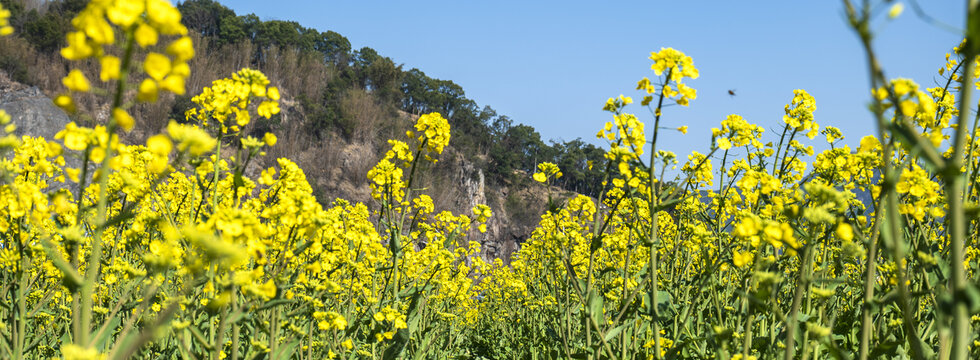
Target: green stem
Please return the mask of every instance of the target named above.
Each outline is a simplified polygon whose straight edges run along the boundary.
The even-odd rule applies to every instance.
[[[966,294],[968,284],[964,267],[964,249],[966,234],[966,224],[963,194],[966,179],[962,170],[966,130],[966,123],[964,116],[969,112],[974,87],[972,83],[975,61],[980,45],[973,42],[971,37],[965,47],[965,68],[961,77],[962,81],[958,121],[953,147],[954,153],[947,163],[943,172],[949,218],[949,231],[951,250],[950,266],[952,270],[950,285],[953,297],[952,327],[953,335],[950,360],[962,360],[968,358],[972,334],[971,330],[969,308],[969,299]],[[968,0],[967,5],[967,28],[973,32],[979,29],[971,29],[970,19],[976,17],[980,0]]]
[[[26,313],[27,307],[26,308],[27,288],[28,267],[30,264],[30,257],[25,254],[24,249],[24,245],[19,236],[17,242],[21,256],[20,268],[18,270],[20,280],[17,288],[17,314],[18,314],[14,354],[15,358],[23,358],[24,347],[26,340],[26,324],[29,318]],[[18,233],[20,228],[18,225]]]
[[[105,155],[97,173],[99,180],[99,190],[96,223],[91,245],[92,251],[85,274],[85,280],[81,287],[80,298],[80,313],[78,331],[75,335],[75,344],[85,344],[89,343],[93,305],[92,297],[96,286],[103,254],[103,243],[102,239],[107,213],[109,166],[110,162],[114,155],[114,150],[112,144],[118,125],[114,118],[109,124],[106,131],[109,135],[105,150]],[[135,38],[131,33],[127,33],[125,53],[111,110],[117,108],[122,105],[126,82],[132,61]],[[79,199],[79,204],[84,200]]]
[[[893,161],[893,141],[886,141],[886,129],[890,128],[884,114],[885,110],[884,104],[877,97],[873,97],[873,110],[877,124],[878,137],[883,143],[882,159],[883,163],[881,190],[886,205],[876,211],[885,211],[884,225],[881,234],[886,246],[891,250],[892,260],[897,264],[896,269],[898,284],[898,304],[901,310],[906,335],[914,358],[919,359],[927,358],[921,339],[916,331],[909,300],[911,296],[906,281],[906,270],[904,265],[905,251],[904,233],[902,229],[902,221],[898,205],[898,194],[895,188],[897,182]],[[866,0],[860,17],[849,0],[843,0],[851,27],[858,33],[867,59],[872,90],[888,83],[879,62],[872,47],[872,34],[870,28],[870,5]],[[884,86],[893,102],[898,103],[892,86]]]
[[[963,156],[967,162],[967,169],[966,174],[969,175],[968,179],[975,179],[966,183],[965,188],[964,199],[971,200],[977,177],[977,172],[978,168],[975,166],[976,162],[972,157],[977,144],[976,131],[980,122],[980,105],[978,105],[974,119],[973,125],[968,135],[970,138],[970,142],[965,154]]]
[[[658,236],[658,218],[656,211],[658,197],[655,190],[659,186],[655,182],[655,164],[657,152],[656,146],[663,103],[665,96],[662,89],[661,90],[655,114],[654,132],[651,144],[650,160],[648,178],[649,183],[648,190],[648,198],[649,214],[651,221],[650,225],[649,238],[650,242],[649,249],[650,253],[648,274],[650,285],[650,314],[652,318],[652,326],[654,337],[654,359],[660,359],[661,355],[660,325],[659,313],[656,305],[658,301],[658,245],[659,241]],[[673,70],[667,70],[665,84],[670,81],[671,74]]]
[[[869,244],[869,250],[867,256],[866,268],[865,287],[862,310],[862,325],[859,355],[859,360],[867,360],[868,356],[873,321],[872,316],[872,303],[874,296],[874,287],[877,276],[877,255],[878,239],[880,231],[880,225],[883,217],[882,205],[883,207],[883,198],[880,198],[875,212],[874,225],[871,233],[871,237],[867,239]]]
[[[812,250],[812,246],[808,244],[804,244],[804,249],[801,258],[801,270],[798,277],[792,305],[790,312],[787,317],[785,349],[784,360],[793,360],[796,348],[795,343],[796,332],[799,326],[797,315],[802,304],[803,297],[809,285],[809,276]]]
[[[772,174],[776,177],[776,170],[779,163],[778,159],[785,139],[786,134],[789,128],[788,123],[784,127],[779,143],[776,149],[775,157],[773,159],[773,165]]]

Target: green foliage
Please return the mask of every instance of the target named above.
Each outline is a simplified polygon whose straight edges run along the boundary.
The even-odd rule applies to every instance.
[[[314,43],[314,50],[324,54],[326,61],[338,64],[347,62],[351,51],[351,45],[348,39],[338,33],[332,31],[328,31],[321,34]]]
[[[549,160],[547,145],[540,138],[540,134],[535,131],[533,127],[527,125],[519,124],[519,125],[502,128],[503,132],[495,134],[498,140],[491,146],[490,156],[492,164],[500,169],[499,176],[509,177],[515,170],[520,170],[527,174],[533,172],[538,162]]]
[[[232,44],[241,42],[248,38],[250,32],[250,26],[253,22],[248,20],[253,20],[253,18],[240,17],[231,15],[233,16],[224,16],[219,19],[218,26],[217,43],[219,46],[227,44]]]
[[[22,30],[22,36],[33,44],[38,50],[49,53],[57,51],[62,45],[64,37],[63,35],[67,30],[69,26],[63,17],[54,12],[48,12],[41,16],[36,10],[32,10],[24,15],[24,24]]]
[[[331,86],[322,94],[320,99],[312,98],[304,94],[300,94],[298,99],[307,117],[306,127],[318,138],[331,131],[336,131],[348,138],[353,135],[354,127],[355,123],[351,117],[345,115],[340,105],[342,94],[334,91],[329,91],[335,86]]]
[[[192,96],[186,95],[177,95],[175,99],[168,117],[181,123],[186,123],[186,112],[196,106],[191,99],[192,99]]]
[[[15,0],[0,0],[3,7],[11,12],[10,22],[15,29],[15,34],[27,40],[38,50],[47,53],[54,53],[63,46],[66,33],[71,29],[71,20],[85,5],[88,1],[78,0],[62,0],[46,2],[39,11],[36,9],[26,10],[22,2]]]
[[[245,39],[245,28],[240,26],[236,27],[239,23],[228,18],[237,18],[234,11],[212,0],[191,0],[185,1],[177,5],[182,15],[182,22],[190,30],[195,31],[206,37],[218,38],[219,39],[226,38],[234,39],[234,43]]]
[[[29,74],[27,66],[22,59],[3,51],[0,55],[0,69],[8,74],[13,81],[30,84]]]
[[[564,176],[557,180],[557,184],[563,188],[591,196],[597,196],[601,190],[601,182],[605,160],[604,156],[605,151],[597,146],[586,143],[579,138],[574,140],[563,142],[552,142],[554,159],[550,161],[558,165],[562,170]]]
[[[400,86],[402,75],[401,65],[397,65],[389,58],[375,55],[370,61],[361,65],[360,69],[362,79],[361,84],[363,88],[370,89],[383,101],[390,101],[401,97]],[[371,48],[364,48],[359,52],[362,53]]]
[[[239,16],[232,10],[212,0],[190,0],[179,4],[178,8],[182,14],[182,21],[189,29],[213,40],[212,44],[215,48],[250,41],[256,45],[255,59],[260,62],[264,60],[262,56],[263,52],[270,47],[293,48],[304,51],[321,53],[325,61],[337,64],[344,63],[348,60],[351,49],[350,43],[344,36],[332,31],[320,32],[315,29],[303,27],[296,22],[275,20],[263,21],[253,14]]]

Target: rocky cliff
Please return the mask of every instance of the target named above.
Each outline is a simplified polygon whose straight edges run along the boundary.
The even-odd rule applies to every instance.
[[[41,136],[52,140],[55,134],[62,129],[70,121],[67,115],[60,109],[53,105],[52,101],[39,88],[26,86],[10,80],[5,72],[0,71],[0,108],[6,111],[11,117],[16,126],[15,135]]]

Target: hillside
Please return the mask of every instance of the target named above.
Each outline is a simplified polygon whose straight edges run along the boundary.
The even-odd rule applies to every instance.
[[[197,56],[189,64],[194,71],[187,79],[188,93],[178,97],[168,93],[155,103],[137,105],[132,111],[140,123],[123,139],[135,144],[158,132],[171,119],[183,120],[183,114],[192,104],[189,99],[214,80],[247,66],[263,71],[282,92],[282,112],[271,120],[253,122],[244,131],[260,135],[270,130],[283,139],[253,171],[272,165],[277,157],[294,159],[306,172],[321,203],[328,204],[339,198],[372,204],[365,174],[387,149],[387,140],[400,138],[420,114],[437,111],[451,121],[452,141],[440,160],[420,182],[428,188],[437,209],[467,214],[475,204],[486,203],[495,211],[486,234],[470,234],[482,242],[485,258],[507,258],[529,234],[545,206],[531,207],[522,204],[545,204],[548,190],[531,181],[529,175],[538,163],[546,161],[558,164],[565,175],[555,183],[555,192],[597,193],[599,174],[587,166],[589,161],[602,162],[604,151],[579,139],[545,143],[534,128],[517,122],[465,96],[463,88],[449,80],[434,79],[418,69],[405,70],[400,64],[370,48],[352,49],[348,39],[333,31],[320,32],[289,21],[262,21],[255,14],[239,15],[219,3],[208,0],[191,0],[178,4],[185,25],[191,30]],[[72,17],[85,5],[83,1],[0,0],[12,14],[10,21],[18,35],[0,38],[0,71],[12,86],[31,89],[52,98],[65,90],[61,82],[69,67],[59,54]],[[75,116],[71,119],[82,124],[102,123],[108,119],[108,108],[95,106],[94,97],[78,99],[79,114],[94,114],[94,118]],[[98,63],[89,63],[79,66],[90,78],[98,76]],[[58,129],[43,129],[26,133],[50,135]]]

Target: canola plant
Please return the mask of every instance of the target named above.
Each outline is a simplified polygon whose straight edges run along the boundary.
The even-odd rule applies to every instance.
[[[871,47],[871,11],[845,2],[846,13],[870,58],[871,109],[879,130],[850,149],[839,129],[815,122],[816,100],[803,89],[791,93],[776,135],[734,113],[721,120],[705,153],[693,152],[684,159],[657,147],[659,131],[688,132],[662,116],[665,105],[689,106],[698,93],[684,81],[700,76],[691,57],[669,47],[650,54],[652,78],[643,77],[636,86],[652,116],[648,126],[631,112],[632,97],[609,98],[604,107],[613,117],[596,135],[609,145],[604,168],[603,190],[598,198],[576,196],[553,205],[509,265],[479,257],[480,244],[467,238],[470,231],[485,231],[493,210],[478,204],[470,215],[436,211],[431,198],[412,182],[450,143],[449,121],[436,113],[422,115],[402,140],[389,140],[390,151],[366,174],[375,208],[338,200],[326,207],[317,202],[301,168],[286,158],[251,179],[244,169],[278,141],[271,132],[259,139],[241,134],[255,116],[268,118],[279,112],[280,91],[259,71],[244,69],[203,89],[184,118],[139,145],[121,144],[118,135],[134,127],[133,105],[156,101],[162,91],[183,95],[194,49],[178,12],[167,0],[93,0],[75,19],[62,56],[99,63],[98,82],[75,69],[64,78],[65,92],[54,103],[71,113],[78,93],[95,93],[111,105],[107,124],[89,128],[72,122],[52,139],[13,136],[9,115],[0,111],[7,135],[0,140],[0,204],[0,353],[5,359],[123,359],[127,358],[238,359],[449,359],[645,359],[972,358],[979,356],[978,219],[980,137],[970,92],[977,86],[977,41],[970,36],[949,54],[939,72],[945,83],[928,89],[908,79],[886,79]],[[547,184],[562,175],[556,165],[542,162],[532,179]],[[0,8],[0,36],[10,34],[9,13]],[[681,178],[667,182],[666,169],[680,167]],[[829,149],[816,154],[812,143],[826,140]]]

